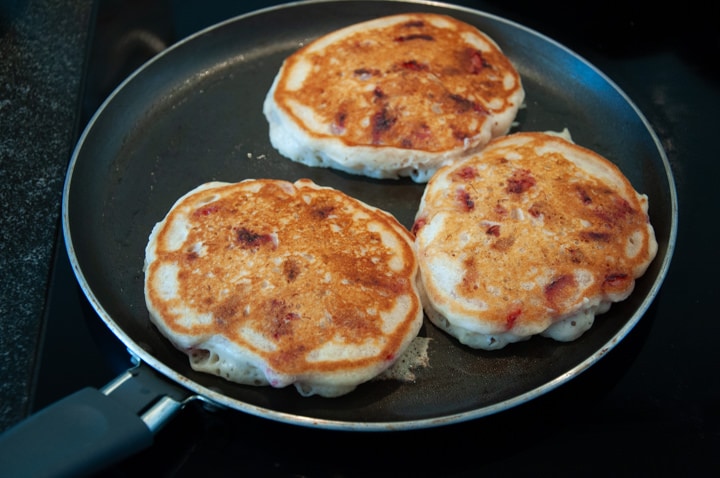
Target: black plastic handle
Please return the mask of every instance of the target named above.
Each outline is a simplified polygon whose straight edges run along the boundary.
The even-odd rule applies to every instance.
[[[140,417],[112,398],[93,388],[85,388],[37,412],[0,435],[0,475],[7,477],[49,477],[84,476],[104,468],[149,447],[153,442],[154,435]]]
[[[191,400],[198,398],[185,388],[171,382],[141,361],[135,360],[136,366],[120,375],[100,390],[91,387],[85,388],[56,402],[32,415],[0,435],[0,477],[75,477],[88,475],[106,468],[152,445],[155,434]]]

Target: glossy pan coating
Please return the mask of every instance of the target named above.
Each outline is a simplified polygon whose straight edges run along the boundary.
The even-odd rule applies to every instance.
[[[220,405],[279,421],[316,427],[355,430],[384,430],[422,428],[465,421],[505,410],[544,394],[586,370],[623,339],[649,308],[667,272],[675,241],[677,221],[677,201],[670,166],[654,132],[632,102],[607,77],[572,52],[548,38],[516,24],[478,11],[449,5],[388,1],[343,1],[288,4],[232,19],[191,36],[160,54],[125,81],[100,108],[81,137],[70,164],[63,203],[63,226],[70,259],[81,287],[105,324],[136,356],[171,380]],[[294,389],[242,386],[191,370],[185,355],[178,351],[150,324],[143,296],[143,255],[149,232],[178,197],[203,182],[214,180],[232,182],[248,178],[311,179],[318,184],[331,186],[392,213],[410,228],[424,187],[409,180],[373,180],[328,169],[309,168],[281,157],[270,145],[262,109],[263,98],[284,58],[309,40],[346,25],[384,15],[422,10],[447,14],[475,25],[497,41],[519,70],[526,90],[526,107],[519,112],[517,131],[570,130],[575,141],[615,161],[639,192],[650,196],[650,215],[660,247],[656,258],[629,299],[612,307],[581,339],[564,345],[541,337],[494,352],[477,351],[462,346],[427,322],[419,334],[430,338],[430,367],[419,370],[414,384],[385,381],[366,384],[347,396],[331,399],[300,397]]]

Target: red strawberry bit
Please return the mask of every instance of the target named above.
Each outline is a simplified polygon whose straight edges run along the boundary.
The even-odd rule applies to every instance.
[[[454,172],[453,177],[460,180],[471,180],[477,177],[477,172],[475,168],[471,166],[466,166]]]
[[[508,212],[507,208],[505,208],[502,204],[498,203],[497,203],[494,208],[494,212],[501,218],[507,216]]]
[[[331,132],[334,134],[341,134],[345,132],[346,125],[347,113],[343,111],[339,111],[335,116],[334,120],[331,125]]]
[[[521,308],[516,308],[511,311],[506,318],[506,330],[511,330],[519,316],[523,313]]]
[[[529,170],[523,169],[516,169],[508,180],[507,188],[506,189],[508,193],[520,194],[527,191],[536,184],[536,180],[531,174]]]
[[[490,65],[485,59],[481,51],[475,50],[470,53],[470,59],[468,69],[469,72],[473,74],[477,74],[486,68],[490,67]]]
[[[220,206],[213,204],[211,204],[196,210],[193,215],[200,216],[208,216],[220,210]]]
[[[474,209],[475,204],[470,195],[465,189],[459,188],[456,193],[457,195],[457,199],[464,211],[468,212]]]
[[[384,108],[373,116],[372,125],[372,140],[374,144],[378,144],[380,140],[382,134],[392,128],[395,123],[397,119],[389,115],[388,110]]]
[[[427,222],[426,218],[418,218],[414,223],[411,229],[411,231],[413,235],[417,235],[417,234],[422,227],[424,227]]]
[[[400,66],[405,69],[413,71],[428,71],[429,69],[428,65],[419,62],[415,59],[407,61],[401,63]]]
[[[485,231],[487,235],[496,236],[494,237],[499,237],[500,233],[500,225],[491,225]]]

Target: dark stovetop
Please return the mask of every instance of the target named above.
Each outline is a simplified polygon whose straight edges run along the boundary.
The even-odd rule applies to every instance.
[[[710,119],[719,104],[718,78],[709,69],[711,58],[718,58],[718,38],[708,21],[700,24],[709,30],[690,31],[683,15],[648,14],[630,4],[621,14],[586,7],[581,11],[566,10],[549,18],[530,3],[514,2],[514,8],[500,7],[493,2],[456,2],[516,20],[555,39],[581,54],[616,82],[643,111],[665,147],[676,178],[680,200],[680,234],[673,264],[663,287],[650,310],[625,340],[590,370],[560,388],[515,409],[471,422],[437,429],[378,434],[323,431],[280,424],[234,412],[207,410],[196,404],[187,408],[156,436],[155,446],[107,471],[103,476],[127,476],[142,472],[186,477],[212,469],[258,476],[354,476],[377,475],[454,476],[511,473],[702,475],[720,471],[720,460],[713,454],[720,446],[720,375],[715,370],[720,359],[714,340],[719,330],[709,298],[714,285],[708,272],[716,269],[718,257],[700,220],[712,217],[709,179],[719,173],[705,138],[717,122]],[[80,123],[84,123],[116,84],[153,54],[206,25],[273,2],[186,2],[99,1],[88,59]],[[123,346],[91,311],[73,277],[63,245],[59,237],[46,310],[44,339],[40,352],[33,405],[35,410],[86,385],[102,386],[130,365]]]

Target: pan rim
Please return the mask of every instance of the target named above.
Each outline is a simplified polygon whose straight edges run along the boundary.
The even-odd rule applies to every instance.
[[[430,418],[375,422],[334,420],[298,415],[263,407],[240,401],[206,387],[184,376],[167,365],[148,352],[125,332],[105,309],[96,295],[78,260],[70,226],[69,198],[74,169],[81,155],[83,146],[91,134],[95,124],[122,90],[151,65],[188,43],[226,25],[279,10],[292,9],[312,4],[333,3],[346,3],[338,0],[312,0],[286,3],[265,8],[233,17],[207,27],[180,40],[155,56],[122,81],[104,101],[86,125],[72,153],[65,179],[62,201],[62,230],[72,269],[81,288],[94,310],[112,332],[128,349],[131,354],[168,378],[194,392],[197,398],[253,415],[285,423],[315,428],[361,431],[382,431],[423,429],[473,420],[507,410],[528,402],[553,390],[584,372],[615,348],[639,322],[655,299],[668,273],[677,240],[678,212],[678,201],[674,177],[665,151],[656,133],[646,118],[629,97],[607,76],[584,58],[558,42],[534,30],[499,16],[467,7],[440,2],[433,2],[418,0],[364,0],[360,2],[428,5],[478,16],[522,30],[562,50],[589,68],[617,92],[631,108],[650,136],[658,152],[669,188],[671,211],[668,242],[656,277],[649,291],[632,315],[609,341],[576,366],[541,386],[506,400],[472,410]]]

